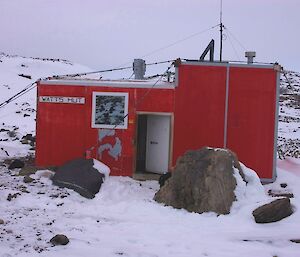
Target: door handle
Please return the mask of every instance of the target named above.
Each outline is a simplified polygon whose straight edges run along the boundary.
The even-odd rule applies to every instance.
[[[158,144],[158,142],[154,141],[150,141],[150,144]]]

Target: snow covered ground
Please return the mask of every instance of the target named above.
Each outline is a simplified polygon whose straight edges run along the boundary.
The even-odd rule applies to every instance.
[[[164,206],[153,201],[153,197],[158,188],[158,183],[154,181],[140,182],[124,177],[110,177],[105,182],[96,198],[89,200],[70,190],[55,187],[48,178],[43,177],[43,170],[32,176],[36,179],[34,183],[24,184],[22,176],[13,176],[5,167],[1,168],[0,216],[5,222],[0,228],[0,257],[19,256],[92,256],[137,256],[148,257],[161,256],[168,257],[181,256],[226,256],[230,257],[251,256],[299,256],[300,245],[288,240],[300,238],[300,213],[296,210],[300,207],[300,175],[280,169],[278,180],[273,184],[265,186],[266,191],[272,188],[280,190],[280,183],[288,183],[286,190],[292,191],[295,197],[291,200],[296,209],[293,215],[277,223],[265,224],[256,224],[251,214],[252,210],[270,199],[261,200],[256,202],[246,197],[230,215],[222,215],[217,217],[213,212],[201,215]],[[62,233],[68,236],[70,240],[69,245],[52,247],[49,241],[54,235]],[[20,193],[10,201],[5,200],[9,194]]]
[[[289,157],[283,160],[278,160],[278,177],[275,183],[264,186],[265,196],[260,195],[258,187],[247,192],[230,214],[217,216],[213,213],[198,214],[166,207],[153,201],[153,197],[159,186],[156,181],[139,182],[127,177],[108,177],[94,200],[85,199],[75,192],[53,186],[49,178],[49,171],[39,171],[31,177],[35,179],[32,183],[25,183],[22,176],[18,176],[19,170],[9,171],[5,162],[0,167],[0,217],[4,222],[0,227],[0,257],[25,256],[56,256],[90,256],[163,257],[226,256],[230,257],[239,256],[264,256],[293,257],[300,256],[300,245],[289,240],[300,238],[300,159]],[[84,71],[88,71],[87,68],[64,61],[53,61],[0,55],[0,103],[39,77]],[[35,100],[35,92],[33,90],[0,110],[0,134],[1,160],[34,152],[34,147],[21,142],[22,136],[32,132],[34,136]],[[256,224],[251,213],[257,207],[274,199],[266,194],[269,190],[285,193],[293,193],[295,197],[290,199],[295,211],[293,215],[279,222],[267,224]],[[282,109],[279,136],[292,142],[300,138],[297,120],[300,116],[296,104],[290,104],[288,98],[281,102]],[[52,247],[49,241],[55,234],[65,234],[70,240],[69,245]],[[286,143],[283,157],[300,149],[290,150]],[[297,75],[292,75],[294,86],[299,82]],[[33,76],[31,80],[17,75],[20,74]],[[292,117],[287,123],[285,117]],[[287,187],[283,188],[281,183],[286,183]],[[292,89],[294,94],[298,94],[297,90]]]

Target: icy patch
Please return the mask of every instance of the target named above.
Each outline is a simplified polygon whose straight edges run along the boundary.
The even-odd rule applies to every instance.
[[[37,179],[46,178],[50,179],[55,173],[55,172],[48,170],[37,170],[35,174],[31,175],[32,178]]]
[[[109,176],[110,172],[110,168],[108,166],[101,162],[95,159],[93,159],[94,165],[92,166],[105,176],[106,180]]]

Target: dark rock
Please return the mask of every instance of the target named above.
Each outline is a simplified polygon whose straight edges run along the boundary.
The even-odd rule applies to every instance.
[[[26,139],[22,139],[20,142],[23,144],[29,144],[30,142],[30,141]]]
[[[14,131],[9,131],[7,132],[8,136],[14,138],[12,137],[16,137],[16,132]]]
[[[56,246],[57,245],[66,245],[70,242],[69,241],[68,237],[62,234],[57,234],[59,235],[55,235],[50,241],[52,244]]]
[[[287,187],[287,183],[282,183],[279,185],[283,188],[286,188]]]
[[[23,77],[29,79],[33,78],[31,76],[31,75],[22,74],[18,74],[18,76]]]
[[[22,188],[19,190],[23,193],[29,193],[31,192],[26,189],[28,188]]]
[[[94,164],[93,159],[78,159],[71,161],[62,166],[58,168],[55,174],[52,179],[53,183],[54,184],[61,187],[66,187],[72,189],[77,192],[82,196],[90,199],[94,198],[96,193],[98,193],[102,184],[104,180],[104,175],[97,170],[93,166]]]
[[[175,169],[172,173],[172,177],[167,180],[165,185],[155,194],[154,200],[176,208],[183,208],[189,211],[200,213],[213,211],[219,214],[228,214],[233,203],[236,199],[234,192],[236,185],[236,180],[234,176],[234,168],[237,169],[244,180],[244,175],[235,154],[229,150],[208,148],[203,148],[199,150],[186,152],[183,156],[178,159]]]
[[[3,219],[0,219],[0,225],[4,224],[5,223]]]
[[[268,189],[268,195],[272,196],[273,197],[283,197],[294,198],[294,194],[293,193],[285,192],[277,192],[270,189],[269,191]]]
[[[288,198],[281,198],[283,199],[278,199],[270,203],[259,207],[253,211],[253,215],[255,219],[256,223],[267,223],[276,222],[281,220],[289,216],[293,213],[292,207],[290,203],[290,199]]]
[[[25,176],[24,177],[23,182],[26,183],[30,183],[34,181],[34,179],[27,175]]]
[[[300,243],[300,239],[291,239],[290,241],[294,243]]]
[[[20,193],[10,194],[10,192],[7,198],[7,201],[11,201],[13,199],[17,198],[18,195],[22,195]]]
[[[38,169],[37,167],[29,165],[30,166],[23,167],[20,171],[18,175],[20,176],[24,176],[34,174]]]
[[[5,152],[6,155],[9,156],[9,154],[5,149],[1,147],[0,149]],[[0,141],[2,141],[1,138]]]
[[[9,166],[8,169],[23,168],[25,166],[24,162],[18,159],[14,160]]]
[[[168,172],[164,174],[159,177],[159,183],[160,187],[164,186],[165,182],[172,176],[172,173],[170,172]]]
[[[32,134],[27,134],[21,138],[24,139],[32,141],[34,140],[34,136],[33,138]]]

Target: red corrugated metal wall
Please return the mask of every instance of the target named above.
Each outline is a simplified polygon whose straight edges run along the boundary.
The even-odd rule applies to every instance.
[[[277,94],[276,96],[277,71],[272,68],[256,68],[253,66],[239,67],[222,65],[224,66],[194,65],[184,64],[179,67],[178,75],[179,79],[178,86],[175,93],[175,116],[174,139],[173,166],[178,158],[188,149],[197,149],[204,146],[221,147],[228,148],[236,152],[239,158],[244,164],[253,169],[259,174],[260,178],[267,179],[273,179],[275,151],[276,153],[274,142],[276,135],[276,108]],[[227,134],[224,139],[225,117],[226,79],[228,88]],[[226,74],[228,68],[228,79]]]
[[[125,88],[98,86],[47,85],[43,84],[38,86],[38,96],[64,96],[85,97],[85,104],[68,104],[38,103],[37,130],[36,163],[39,166],[55,166],[60,165],[72,159],[83,157],[86,150],[94,146],[93,157],[96,157],[96,153],[97,149],[100,145],[109,144],[113,146],[116,142],[117,138],[120,139],[122,147],[122,153],[121,157],[115,158],[108,154],[108,151],[104,151],[100,159],[111,168],[111,175],[131,176],[134,170],[135,154],[136,111],[147,112],[173,112],[174,90],[166,89],[154,89],[150,91],[148,88]],[[106,136],[99,142],[98,137],[99,129],[91,127],[92,103],[92,92],[129,92],[129,104],[128,129],[116,129],[115,134]],[[147,94],[146,98],[143,97]]]
[[[36,161],[38,166],[53,166],[60,165],[69,160],[84,156],[85,151],[91,147],[106,144],[114,145],[118,137],[122,142],[122,155],[115,159],[104,150],[100,159],[112,168],[112,175],[132,176],[135,168],[135,145],[137,112],[159,112],[174,113],[172,152],[172,165],[175,165],[177,158],[190,149],[198,149],[204,146],[219,147],[224,147],[224,141],[228,143],[226,147],[236,152],[240,160],[252,169],[256,170],[261,178],[271,179],[273,175],[274,153],[274,142],[276,122],[275,118],[276,108],[276,79],[277,73],[273,68],[238,67],[230,66],[229,71],[226,65],[199,65],[183,64],[178,67],[178,86],[174,89],[165,89],[133,88],[102,86],[43,85],[38,85],[38,95],[48,96],[64,96],[85,97],[86,104],[68,104],[38,103]],[[128,129],[116,129],[114,135],[106,137],[99,141],[99,129],[91,128],[92,92],[129,92],[129,108]],[[224,140],[224,131],[226,104],[226,84],[228,88],[228,105],[227,136]],[[225,79],[229,79],[227,84]]]
[[[223,147],[224,131],[225,92],[226,88],[226,67],[187,65],[183,65],[179,67],[179,77],[178,86],[175,92],[174,133],[173,165],[175,165],[176,159],[189,149],[198,149],[204,146],[219,147]]]
[[[37,132],[36,161],[38,165],[47,166],[59,165],[69,160],[83,156],[84,150],[88,143],[86,135],[87,134],[90,123],[87,116],[88,110],[88,101],[85,105],[77,104],[63,104],[43,103],[37,102],[38,107],[37,122]],[[38,86],[38,95],[49,96],[79,96],[83,97],[85,94],[85,87],[81,86],[72,87],[68,87],[67,92],[64,86],[43,86]],[[89,137],[96,136],[95,134],[93,135],[89,135]]]
[[[276,114],[276,86],[277,72],[273,69],[231,67],[230,70],[229,96],[228,101],[228,122],[227,147],[237,153],[240,160],[259,174],[260,178],[272,178],[274,161],[274,143],[276,123],[275,112]]]

